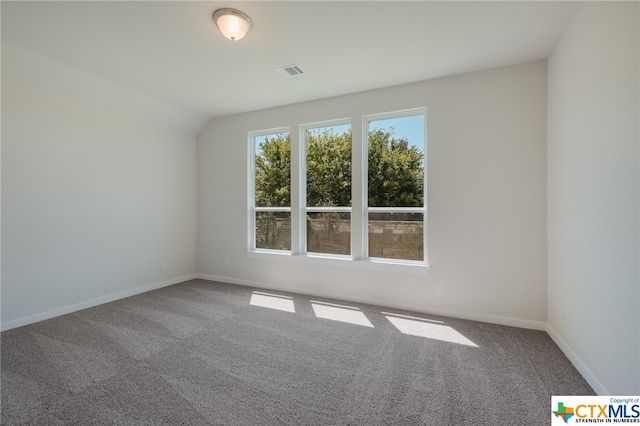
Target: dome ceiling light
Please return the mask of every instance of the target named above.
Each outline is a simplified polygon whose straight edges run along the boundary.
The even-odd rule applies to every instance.
[[[232,41],[236,41],[242,39],[251,28],[252,26],[252,22],[246,14],[235,9],[227,8],[217,9],[213,14],[212,19],[225,37]]]

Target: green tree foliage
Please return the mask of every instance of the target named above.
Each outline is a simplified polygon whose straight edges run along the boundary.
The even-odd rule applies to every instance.
[[[370,207],[419,207],[423,205],[424,191],[424,155],[416,146],[409,146],[407,139],[394,139],[392,131],[375,129],[369,131],[368,156],[368,203]]]
[[[407,139],[393,139],[393,130],[374,129],[369,131],[368,156],[368,204],[373,207],[417,207],[423,205],[424,182],[424,155],[418,148],[409,145]],[[331,128],[307,131],[306,165],[307,169],[307,206],[351,206],[351,132],[336,134]],[[256,155],[256,206],[290,206],[290,189],[291,145],[289,136],[278,135],[277,137],[265,138],[264,142],[260,143]]]
[[[351,206],[351,132],[345,132],[341,134],[335,134],[332,129],[324,129],[320,130],[308,130],[306,136],[307,202],[307,206]]]
[[[279,134],[274,137],[265,136],[264,141],[258,144],[256,153],[255,186],[256,206],[265,207],[285,207],[290,206],[290,196],[291,178],[290,174],[291,166],[291,146],[290,135]]]

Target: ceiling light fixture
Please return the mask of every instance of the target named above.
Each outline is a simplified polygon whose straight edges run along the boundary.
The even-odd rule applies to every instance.
[[[247,15],[235,9],[227,8],[223,8],[215,11],[211,17],[224,36],[232,41],[241,40],[251,28],[253,23]]]

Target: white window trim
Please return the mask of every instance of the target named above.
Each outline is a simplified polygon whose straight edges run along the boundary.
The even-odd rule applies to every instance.
[[[299,165],[300,174],[299,179],[300,185],[299,190],[300,210],[299,227],[298,229],[300,240],[299,254],[311,258],[323,258],[353,260],[353,242],[350,250],[352,255],[341,255],[326,253],[307,252],[307,237],[306,214],[318,212],[346,212],[350,213],[350,227],[353,232],[352,214],[352,206],[319,207],[313,206],[307,206],[307,189],[306,133],[309,130],[325,128],[345,125],[349,125],[351,131],[353,127],[351,117],[331,120],[300,124],[299,129],[300,162]],[[352,138],[352,153],[353,151],[353,136]],[[352,159],[352,170],[353,168],[353,157]]]
[[[248,240],[247,242],[248,252],[264,251],[269,252],[281,252],[276,250],[256,248],[256,212],[264,211],[279,212],[291,212],[291,207],[259,207],[255,205],[255,179],[256,173],[255,160],[256,146],[255,142],[257,137],[283,133],[289,133],[291,136],[290,127],[284,126],[275,128],[256,131],[252,131],[248,133],[248,147],[249,151],[248,160],[248,169],[249,173],[248,184],[247,212],[248,220]],[[284,253],[291,253],[288,251],[281,251]]]
[[[342,255],[332,255],[328,254],[324,255],[314,253],[301,255],[294,255],[288,251],[261,249],[253,251],[247,251],[247,257],[255,259],[274,261],[290,262],[296,264],[306,264],[321,265],[329,267],[340,267],[354,269],[389,271],[413,274],[426,274],[430,271],[430,266],[423,262],[406,260],[390,259],[376,259],[355,260],[352,256]]]
[[[364,115],[362,117],[362,136],[363,163],[361,179],[363,195],[362,217],[363,223],[363,259],[371,262],[387,264],[388,263],[413,264],[428,268],[428,219],[427,215],[428,209],[428,202],[427,191],[428,187],[427,156],[427,111],[425,107],[388,112]],[[378,120],[407,117],[414,115],[424,115],[424,130],[423,128],[424,140],[423,158],[424,164],[423,207],[368,207],[368,131],[370,122]],[[370,212],[389,213],[423,213],[423,260],[419,261],[370,257],[368,251],[368,217]]]
[[[354,127],[351,118],[346,118],[300,124],[296,135],[291,130],[292,125],[248,132],[248,145],[250,152],[248,159],[249,178],[248,183],[248,246],[247,255],[251,258],[341,267],[425,274],[430,270],[427,239],[428,224],[427,169],[427,111],[425,107],[381,113],[361,115],[362,128],[358,129]],[[368,126],[371,121],[401,117],[420,114],[424,116],[424,201],[424,207],[368,207],[368,148],[367,144]],[[337,126],[351,124],[352,138],[352,206],[324,207],[306,207],[306,131],[317,128]],[[406,212],[423,214],[424,244],[424,259],[421,261],[368,257],[368,216],[370,212]],[[291,143],[291,207],[255,207],[255,141],[257,137],[289,132]],[[342,255],[323,253],[306,253],[306,216],[307,212],[349,212],[351,220],[351,255]],[[291,251],[255,248],[255,213],[261,211],[290,212],[292,233]],[[353,179],[357,175],[361,179]]]

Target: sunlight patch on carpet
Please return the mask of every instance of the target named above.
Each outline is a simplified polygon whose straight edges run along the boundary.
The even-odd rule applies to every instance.
[[[349,306],[315,301],[311,301],[312,307],[316,316],[316,317],[326,319],[374,328],[374,327],[364,313],[357,308]]]
[[[401,332],[404,334],[432,339],[474,347],[479,346],[449,326],[443,324],[439,321],[435,321],[414,317],[385,313],[385,317]]]
[[[291,297],[268,293],[254,291],[251,297],[250,305],[268,308],[288,312],[295,313],[294,303]]]

